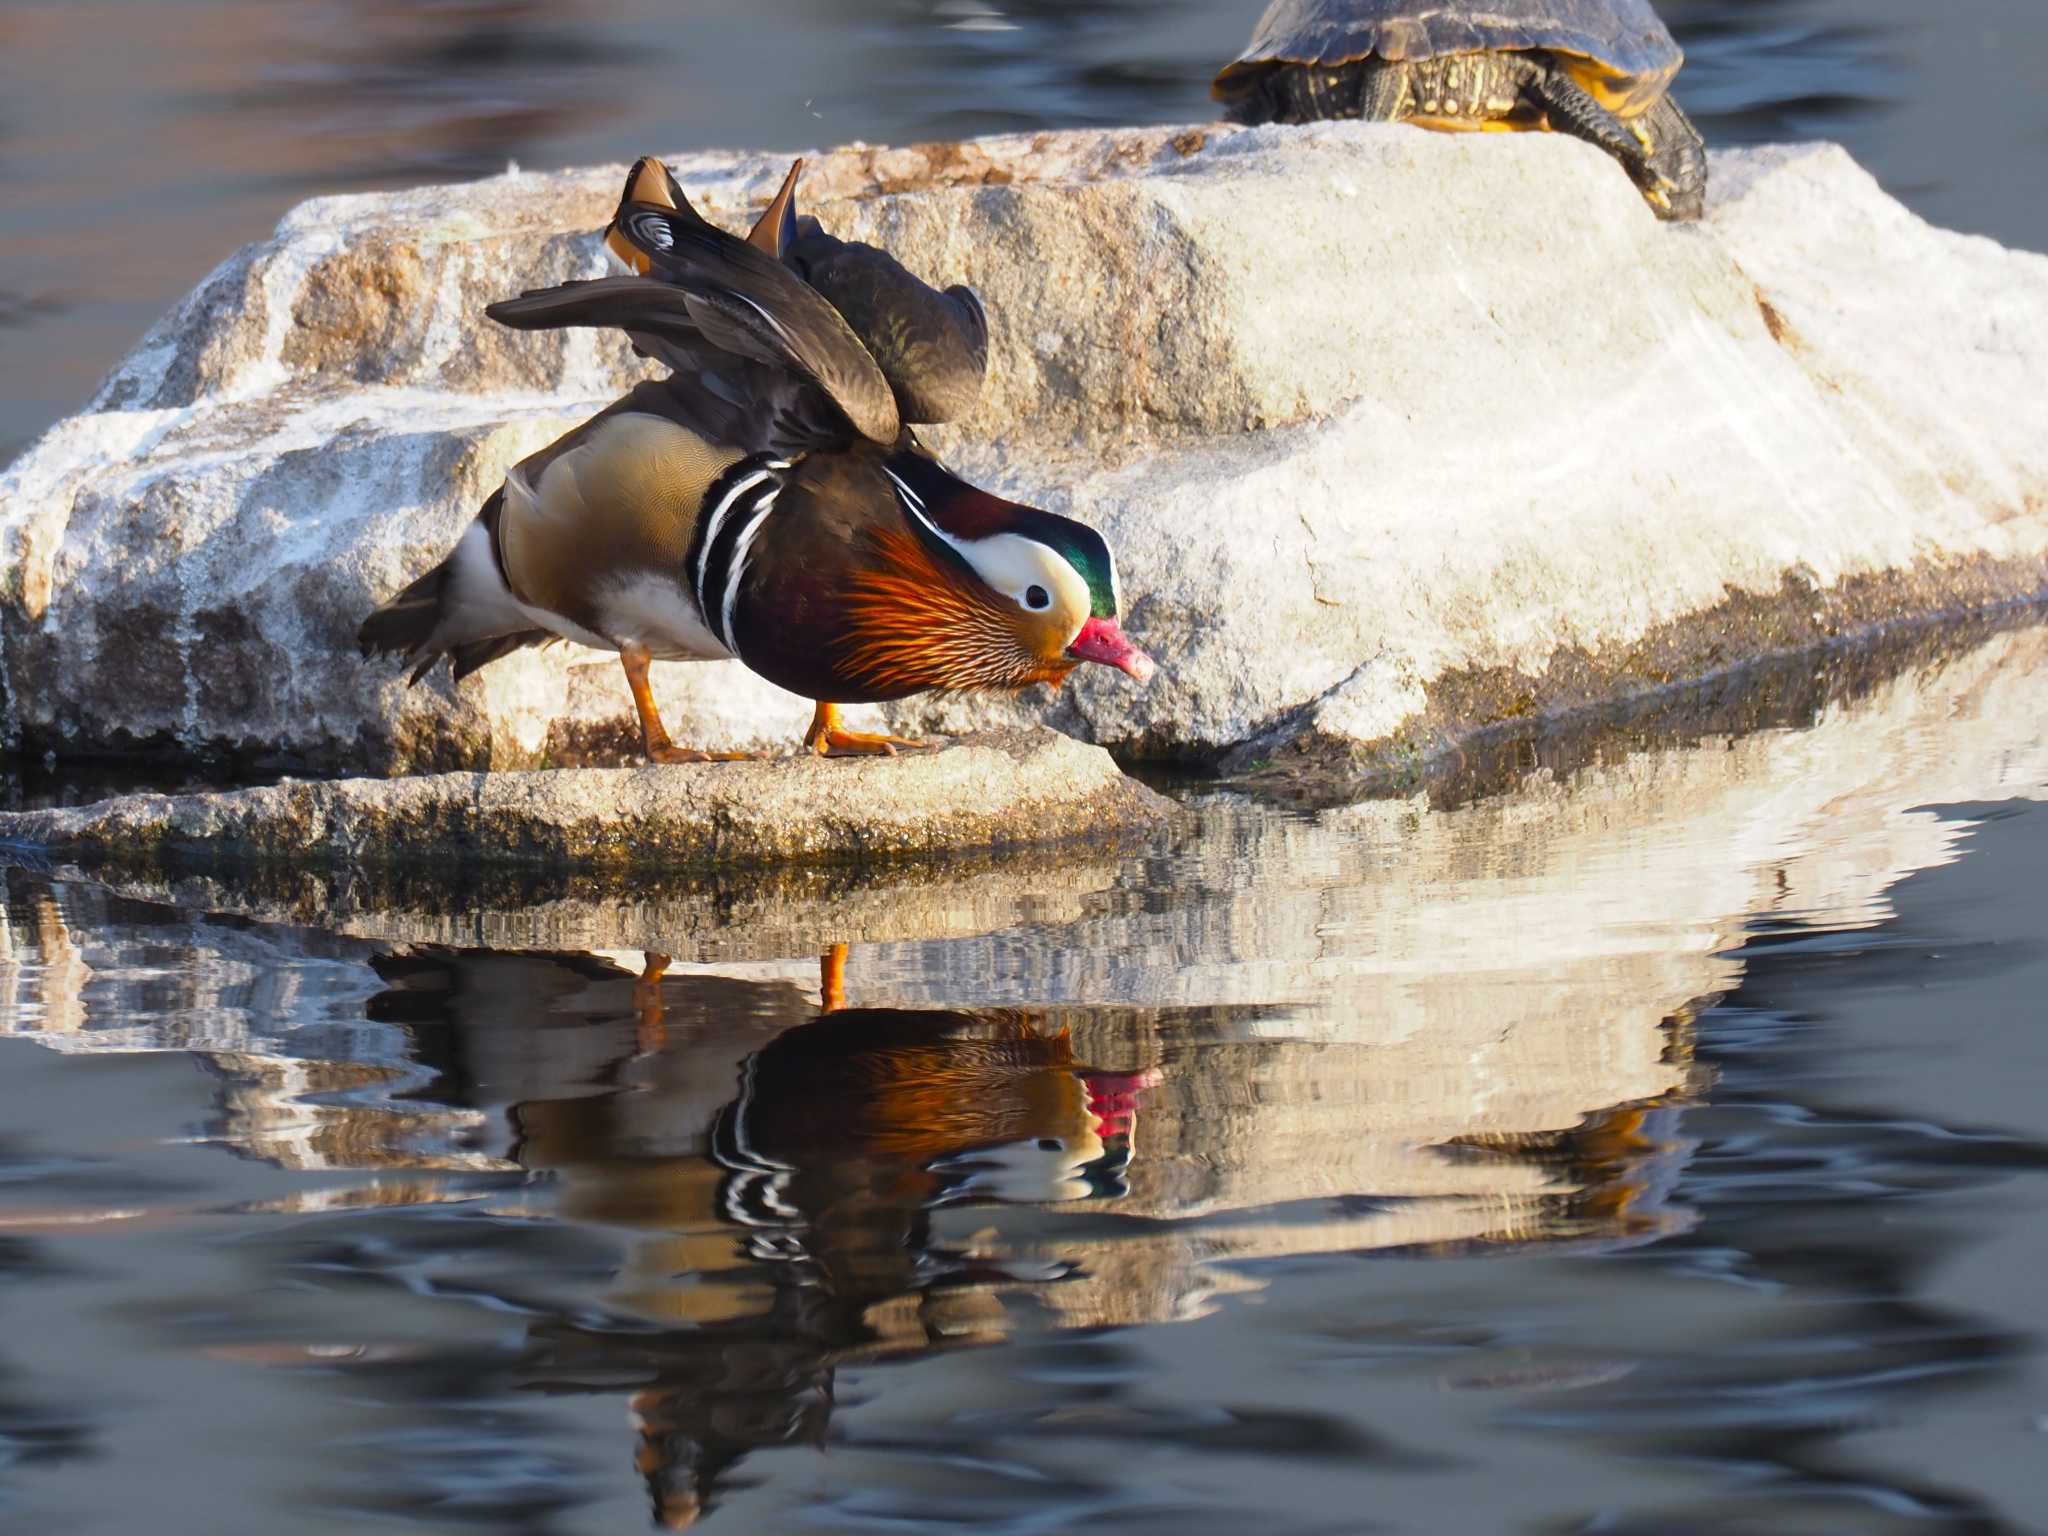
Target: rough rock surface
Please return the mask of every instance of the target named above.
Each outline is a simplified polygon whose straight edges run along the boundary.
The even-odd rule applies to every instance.
[[[1175,814],[1171,802],[1125,777],[1103,750],[1043,730],[960,742],[937,752],[824,763],[812,758],[639,768],[439,774],[388,780],[287,781],[275,786],[214,793],[120,796],[81,808],[0,814],[0,840],[88,862],[178,858],[201,861],[278,859],[336,864],[392,865],[428,861],[612,868],[704,869],[778,862],[849,862],[1043,843],[1156,824]]]
[[[1014,701],[913,701],[881,714],[913,728],[1039,718],[1127,752],[1258,759],[1309,746],[1380,758],[1439,745],[1489,721],[1652,686],[1869,622],[2038,592],[2048,571],[2048,259],[1927,227],[1832,146],[1719,153],[1710,216],[1697,227],[1661,226],[1599,152],[1557,136],[1436,136],[1396,126],[1071,133],[816,156],[805,177],[810,204],[839,233],[883,241],[932,278],[973,281],[993,316],[991,388],[973,420],[933,436],[971,477],[1100,524],[1120,553],[1130,629],[1163,663],[1148,691],[1107,673]],[[151,745],[329,768],[498,767],[615,758],[631,747],[630,707],[613,659],[563,647],[406,692],[395,668],[360,663],[350,641],[361,614],[442,553],[508,464],[610,398],[637,368],[617,338],[510,335],[480,320],[487,299],[599,268],[595,238],[623,172],[609,169],[305,203],[156,327],[81,415],[59,425],[0,478],[0,675],[7,737],[58,754]],[[732,664],[656,669],[677,736],[708,746],[787,746],[806,708]],[[678,156],[677,173],[713,216],[739,226],[773,189],[777,158]]]

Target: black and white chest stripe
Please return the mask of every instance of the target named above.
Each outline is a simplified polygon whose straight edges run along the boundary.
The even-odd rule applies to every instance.
[[[792,462],[769,454],[755,454],[730,466],[708,487],[688,563],[693,588],[707,627],[727,650],[737,652],[734,625],[736,606],[756,538],[775,507]]]

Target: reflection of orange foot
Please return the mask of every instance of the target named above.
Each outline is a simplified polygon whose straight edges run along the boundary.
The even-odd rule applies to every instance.
[[[643,971],[635,981],[633,997],[637,1017],[636,1034],[638,1049],[643,1053],[660,1050],[666,1043],[665,1010],[659,986],[670,962],[670,956],[645,951]]]
[[[846,730],[839,725],[837,705],[820,702],[816,707],[813,721],[804,738],[804,745],[818,756],[882,755],[894,756],[901,750],[922,750],[931,744],[922,741]]]
[[[695,1490],[675,1490],[657,1494],[655,1516],[662,1530],[683,1531],[696,1527],[703,1510],[700,1499]]]

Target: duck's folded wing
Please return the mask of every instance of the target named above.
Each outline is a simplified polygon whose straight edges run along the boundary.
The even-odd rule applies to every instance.
[[[729,278],[712,271],[696,271],[673,283],[633,275],[572,282],[489,305],[486,314],[515,329],[613,328],[652,338],[672,354],[705,347],[814,380],[862,437],[892,445],[901,434],[901,417],[886,377],[844,319],[818,293],[785,268],[727,236],[720,237],[756,261],[734,261],[728,252],[717,252],[718,263],[732,270]]]

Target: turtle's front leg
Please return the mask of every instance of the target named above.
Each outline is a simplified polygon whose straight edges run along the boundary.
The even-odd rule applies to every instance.
[[[1708,175],[1707,147],[1697,129],[1668,92],[1662,96],[1632,125],[1656,169],[1672,184],[1670,218],[1683,220],[1698,219],[1704,212]]]
[[[1553,63],[1540,57],[1519,56],[1508,62],[1526,100],[1543,113],[1552,130],[1578,137],[1602,149],[1618,160],[1647,201],[1664,217],[1673,217],[1673,183],[1652,163],[1652,146],[1647,137],[1609,111]]]

